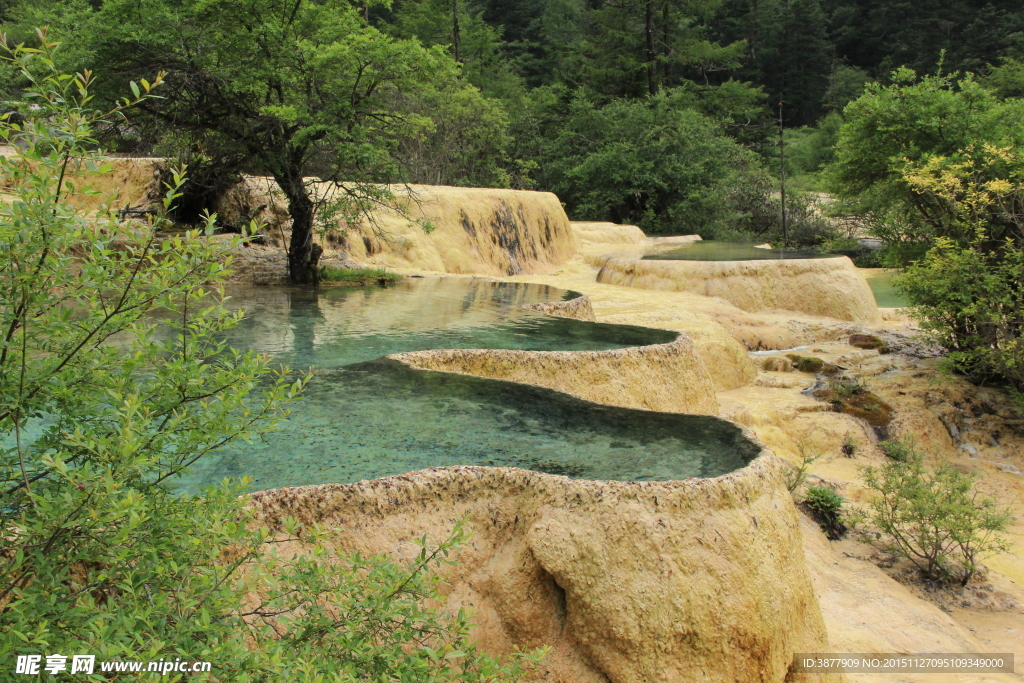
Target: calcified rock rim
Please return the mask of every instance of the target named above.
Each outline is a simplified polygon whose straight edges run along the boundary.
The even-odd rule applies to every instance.
[[[669,342],[607,350],[551,351],[497,349],[444,349],[407,352],[386,356],[416,369],[462,374],[549,388],[595,403],[616,407],[696,415],[717,415],[718,409],[713,378],[691,338],[685,334],[676,332],[676,338]],[[523,307],[551,315],[589,321],[595,320],[589,297],[582,295],[571,300],[527,305]]]
[[[280,533],[286,517],[332,529],[332,545],[347,552],[411,559],[412,539],[444,537],[459,518],[473,537],[459,550],[458,564],[441,570],[448,587],[446,609],[474,609],[474,639],[485,652],[508,655],[517,647],[551,646],[542,677],[549,683],[636,683],[653,679],[670,683],[784,681],[793,652],[823,651],[828,638],[804,562],[796,513],[783,482],[783,463],[747,429],[732,423],[760,451],[746,465],[719,477],[658,481],[587,480],[521,469],[472,466],[432,468],[346,484],[322,484],[255,492],[247,499],[257,521]],[[690,339],[681,333],[672,343],[596,352],[519,352],[513,363],[541,359],[564,375],[567,368],[586,373],[600,355],[607,373],[622,369],[628,384],[652,390],[636,369],[658,376],[666,366],[650,359],[667,354],[671,364],[693,358],[686,368],[702,371],[707,390],[713,398],[712,382]],[[547,306],[546,313],[576,317],[593,313],[585,296]],[[470,350],[484,358],[509,361],[501,350]]]
[[[601,283],[665,291],[685,291],[705,296],[722,298],[741,309],[750,312],[779,309],[867,324],[881,323],[881,316],[870,288],[847,257],[808,259],[772,259],[736,261],[648,260],[626,257],[602,257],[591,262],[599,269],[596,281]]]
[[[349,483],[320,484],[264,490],[248,494],[248,503],[256,510],[258,520],[274,530],[281,530],[285,518],[295,518],[304,523],[322,523],[346,520],[337,516],[340,511],[351,515],[345,504],[364,498],[357,511],[362,515],[381,517],[398,513],[420,510],[422,503],[433,499],[435,489],[446,491],[446,498],[461,499],[472,498],[483,481],[490,487],[496,477],[515,494],[524,485],[551,495],[550,504],[610,503],[625,500],[645,502],[658,507],[672,502],[659,496],[678,495],[730,501],[739,504],[760,494],[764,488],[779,483],[784,462],[744,428],[742,434],[761,448],[761,452],[748,465],[718,477],[655,481],[628,481],[577,479],[521,468],[466,465],[430,468]]]

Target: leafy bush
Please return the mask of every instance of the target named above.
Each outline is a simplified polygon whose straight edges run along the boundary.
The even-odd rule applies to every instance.
[[[913,436],[908,436],[901,439],[892,439],[881,441],[879,445],[884,454],[891,460],[898,462],[908,462],[916,457],[916,442]]]
[[[969,207],[961,200],[971,200],[971,193],[943,197],[938,181],[945,182],[941,173],[923,183],[911,180],[931,164],[941,164],[950,172],[973,150],[980,151],[987,145],[1019,150],[1024,142],[1024,100],[1000,100],[980,85],[972,76],[942,75],[919,77],[913,70],[902,68],[892,72],[890,85],[869,84],[861,97],[847,105],[836,148],[836,161],[826,170],[831,191],[870,223],[870,230],[889,245],[892,256],[904,259],[900,266],[918,258],[942,236],[965,246],[972,239],[958,211]],[[983,168],[977,166],[969,177],[980,189],[993,179],[1010,179],[1014,174],[1010,166],[996,164]],[[990,221],[989,238],[991,245],[1001,244],[1008,236],[1020,233],[1013,220]],[[984,210],[977,215],[984,220],[993,214]]]
[[[89,215],[76,208],[91,174],[109,172],[97,155],[87,153],[91,130],[147,96],[150,83],[132,84],[137,96],[102,116],[88,109],[89,74],[68,76],[54,70],[53,49],[44,36],[43,50],[14,49],[13,58],[37,104],[24,124],[0,124],[0,136],[16,147],[0,161],[0,176],[13,201],[0,203],[0,322],[5,340],[0,351],[0,659],[10,663],[16,655],[89,653],[101,661],[194,659],[213,662],[216,670],[189,679],[226,681],[419,680],[495,681],[519,676],[520,661],[505,666],[474,650],[465,615],[449,616],[429,606],[441,601],[434,569],[463,537],[460,532],[405,566],[382,559],[331,555],[327,532],[286,521],[278,528],[261,527],[239,496],[245,483],[211,487],[200,497],[173,490],[175,477],[217,446],[267,430],[307,381],[271,367],[268,357],[228,349],[218,335],[239,322],[241,315],[226,312],[215,289],[225,278],[228,251],[194,232],[161,241],[153,227],[118,221],[111,210]],[[177,173],[163,203],[165,213],[185,179]],[[298,552],[279,556],[274,549],[287,540]]]
[[[808,471],[811,464],[821,457],[820,455],[812,456],[806,453],[806,443],[800,442],[797,447],[800,452],[801,458],[799,465],[793,467],[787,470],[784,475],[784,480],[787,488],[790,493],[795,493],[806,481]]]
[[[827,486],[815,486],[808,488],[805,498],[804,503],[812,512],[816,520],[831,540],[835,540],[841,537],[846,531],[846,527],[841,520],[841,511],[845,500],[836,492]]]
[[[859,202],[873,232],[887,242],[886,264],[908,267],[892,281],[913,304],[912,312],[931,342],[949,350],[948,360],[954,369],[980,380],[996,379],[1019,391],[1024,389],[1024,291],[1020,286],[1024,269],[1024,100],[1000,99],[969,76],[927,76],[919,79],[913,71],[902,69],[893,72],[891,85],[871,84],[864,96],[847,106],[835,163],[830,171],[834,189],[845,200]]]
[[[1024,337],[1020,334],[1024,320],[1024,293],[1018,284],[1024,280],[1024,253],[1015,242],[995,252],[986,253],[978,246],[961,247],[948,240],[941,239],[924,259],[893,278],[894,284],[905,293],[913,305],[912,312],[930,341],[948,350],[947,360],[954,369],[979,379],[998,379],[1018,391],[1024,389]],[[979,228],[978,239],[984,241],[986,233]],[[1024,191],[1024,183],[1017,190]]]
[[[991,499],[983,498],[973,489],[973,477],[963,474],[948,463],[941,463],[932,470],[927,468],[920,453],[907,447],[905,461],[892,460],[880,468],[867,467],[862,470],[866,486],[880,495],[871,505],[868,519],[875,531],[873,536],[890,552],[910,560],[926,579],[946,581],[954,580],[966,585],[977,570],[982,556],[1008,550],[1003,534],[1012,518]]]

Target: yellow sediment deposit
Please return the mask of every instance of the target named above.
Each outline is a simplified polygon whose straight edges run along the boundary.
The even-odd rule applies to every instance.
[[[675,341],[664,344],[603,351],[540,351],[469,349],[430,350],[396,354],[389,357],[421,369],[452,372],[549,387],[587,400],[614,406],[670,412],[712,415],[718,412],[713,381],[701,357],[688,337],[681,335]]]
[[[97,163],[97,167],[109,167],[109,173],[88,172],[80,163],[71,163],[66,180],[75,186],[76,192],[67,195],[68,201],[76,207],[89,211],[95,211],[108,204],[115,209],[130,207],[150,208],[151,203],[161,198],[166,190],[162,188],[159,179],[159,170],[165,162],[163,158],[147,157],[113,157]],[[0,146],[0,155],[10,156],[16,153],[11,146]],[[82,191],[87,189],[94,191],[86,194]]]
[[[623,225],[607,222],[590,222],[572,221],[571,225],[583,244],[640,244],[648,242],[647,237],[639,227],[631,225]]]
[[[1011,398],[997,389],[976,387],[961,379],[941,375],[935,361],[858,349],[841,342],[817,344],[805,352],[844,367],[897,410],[888,433],[897,438],[914,437],[929,466],[945,461],[978,477],[974,487],[981,496],[994,498],[1016,515],[1007,537],[1013,552],[986,557],[982,563],[991,570],[967,589],[927,592],[919,586],[897,582],[877,565],[889,556],[854,536],[830,544],[811,522],[804,521],[805,552],[828,631],[830,652],[1022,652],[1024,633],[1020,627],[1024,603],[1024,481],[1024,430]],[[830,411],[828,407],[801,392],[814,382],[814,376],[764,360],[763,371],[750,386],[718,394],[723,416],[748,428],[775,452],[796,464],[803,455],[819,457],[810,467],[809,484],[833,488],[846,499],[846,508],[864,508],[876,495],[864,486],[862,467],[886,463],[875,433],[864,421]],[[1021,681],[1018,674],[906,673],[899,676],[906,683],[986,681]],[[892,680],[892,674],[857,674],[857,680],[879,683]],[[856,445],[852,457],[841,452],[848,438]]]
[[[522,308],[541,312],[554,316],[589,321],[597,321],[589,298],[584,295],[565,301],[524,304]]]
[[[486,275],[510,275],[545,272],[571,258],[577,250],[578,241],[556,195],[550,193],[510,190],[413,185],[408,188],[391,188],[400,197],[405,216],[396,211],[382,210],[375,213],[376,225],[362,224],[345,237],[345,248],[352,259],[398,268],[417,268],[450,273],[470,273]],[[428,235],[424,230],[424,226],[434,228]]]
[[[78,192],[73,195],[70,201],[81,208],[95,210],[108,203],[112,204],[112,208],[140,207],[147,208],[155,201],[160,199],[166,190],[160,186],[159,170],[164,162],[161,158],[142,157],[138,158],[111,158],[103,163],[111,168],[111,173],[101,174],[86,173],[80,170],[73,173],[72,179],[76,186],[90,187],[98,192],[87,196]]]
[[[720,298],[746,311],[755,312],[773,309],[781,309],[867,324],[880,324],[881,318],[870,289],[848,258],[742,261],[697,261],[641,260],[630,258],[606,258],[597,277],[598,282],[662,291],[687,291],[709,297]]]
[[[272,529],[287,515],[334,529],[337,548],[366,555],[383,554],[398,560],[412,560],[420,548],[413,541],[425,535],[435,543],[447,537],[455,520],[463,519],[472,539],[457,554],[458,565],[443,568],[449,586],[447,609],[474,608],[474,638],[485,651],[506,655],[515,647],[553,646],[541,673],[548,683],[784,682],[793,652],[825,651],[826,634],[804,560],[799,522],[774,458],[766,453],[744,468],[724,477],[670,482],[602,482],[577,480],[515,469],[466,467],[434,469],[366,482],[278,490],[252,494],[251,505]]]
[[[327,239],[326,249],[341,248],[351,258],[373,265],[448,273],[501,276],[547,272],[576,254],[580,242],[556,196],[550,193],[498,189],[413,185],[392,186],[397,210],[381,209],[374,212],[373,220],[344,226]],[[82,207],[91,210],[111,201],[119,208],[151,205],[163,195],[157,170],[166,161],[159,158],[112,158],[106,162],[112,171],[104,174],[80,174],[80,182],[98,190],[98,194],[75,199]],[[219,199],[216,212],[227,224],[253,218],[265,224],[264,232],[280,246],[289,238],[287,204],[280,190],[270,178],[250,176]],[[334,189],[324,183],[312,188],[317,198],[328,200]]]
[[[500,189],[415,185],[390,187],[396,198],[395,209],[381,208],[373,212],[372,220],[353,225],[340,222],[338,230],[327,236],[325,248],[343,250],[348,257],[368,265],[440,273],[504,276],[525,273],[543,273],[571,258],[576,252],[579,242],[557,197],[551,193]],[[276,185],[267,178],[251,177],[223,198],[219,211],[227,215],[251,215],[252,210],[263,207],[258,217],[267,223],[267,234],[281,244],[285,243],[289,235],[284,199]],[[313,189],[315,195],[329,200],[335,189],[322,183]]]

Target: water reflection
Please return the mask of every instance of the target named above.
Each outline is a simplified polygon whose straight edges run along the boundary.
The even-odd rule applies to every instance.
[[[677,336],[668,331],[557,318],[520,308],[523,304],[571,298],[575,294],[549,287],[453,278],[423,278],[385,289],[234,288],[228,305],[248,311],[242,323],[228,335],[232,346],[266,352],[292,367],[316,366],[317,374],[292,416],[262,442],[223,447],[195,467],[181,484],[190,491],[226,477],[253,476],[253,489],[360,480],[435,466],[462,464],[513,466],[591,479],[658,480],[717,476],[743,466],[759,452],[734,425],[717,418],[656,413],[596,405],[552,390],[455,374],[420,371],[380,357],[403,351],[449,348],[565,350],[600,350],[668,342]]]

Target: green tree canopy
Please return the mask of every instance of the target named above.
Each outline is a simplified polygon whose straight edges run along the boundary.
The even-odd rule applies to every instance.
[[[571,215],[577,219],[604,220],[636,224],[648,231],[672,234],[715,232],[729,225],[736,217],[729,201],[743,171],[754,164],[753,155],[722,134],[722,125],[692,108],[692,96],[682,91],[670,91],[645,101],[616,100],[600,107],[581,93],[571,103],[563,126],[548,147],[545,173],[550,187],[565,200]]]
[[[829,170],[829,186],[838,196],[875,215],[875,231],[893,245],[907,247],[908,255],[919,254],[941,235],[965,244],[973,238],[972,230],[964,230],[953,205],[937,193],[925,191],[908,180],[907,170],[941,158],[955,164],[988,145],[1020,149],[1024,143],[1024,100],[1000,100],[969,75],[958,78],[954,76],[926,76],[919,79],[911,69],[900,69],[892,74],[892,85],[869,84],[863,96],[845,107],[846,122],[840,132],[833,165]],[[1011,236],[1003,219],[993,215],[989,228],[989,239],[999,243]],[[1007,165],[998,161],[983,165],[984,181],[1007,176]]]
[[[458,66],[442,47],[426,48],[416,39],[395,39],[366,24],[363,14],[348,2],[282,2],[267,0],[239,4],[231,1],[109,0],[88,19],[86,35],[95,64],[118,80],[165,72],[164,99],[144,104],[145,112],[172,128],[214,135],[211,143],[230,145],[247,160],[249,170],[273,176],[287,198],[292,225],[288,264],[293,281],[306,282],[315,279],[313,233],[315,202],[305,179],[308,175],[346,185],[352,201],[387,198],[366,183],[401,179],[402,170],[392,153],[401,141],[430,133],[434,121],[422,102],[456,102],[473,97],[471,86],[458,80]]]

